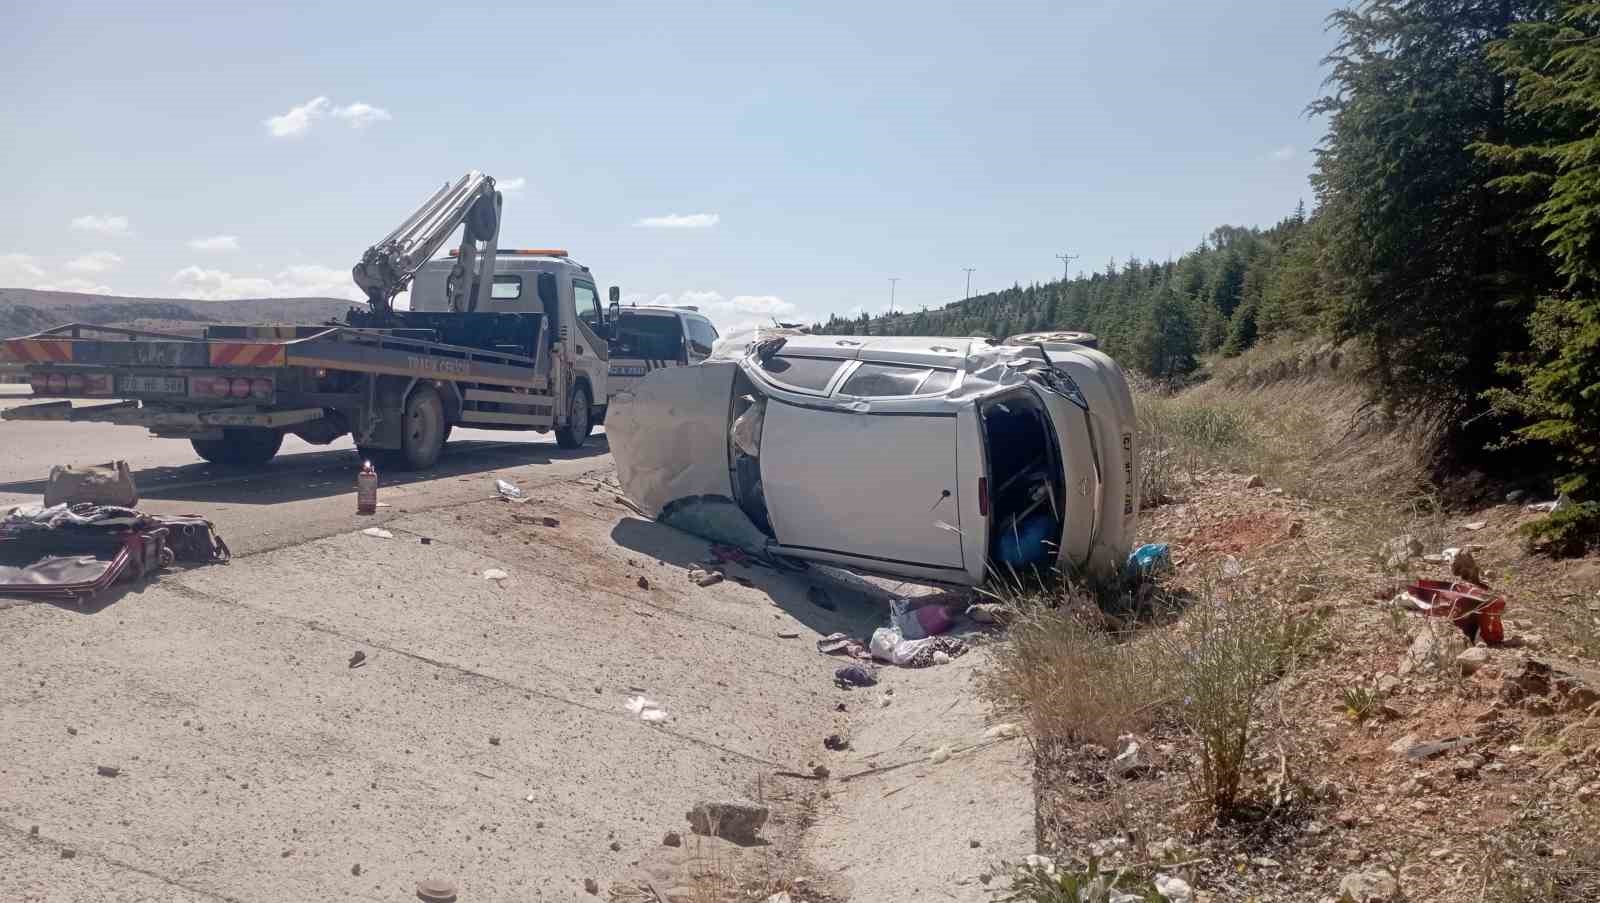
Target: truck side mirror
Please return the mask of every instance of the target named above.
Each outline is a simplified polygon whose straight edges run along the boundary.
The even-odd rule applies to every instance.
[[[620,287],[613,285],[609,287],[608,293],[608,297],[611,304],[614,307],[618,306],[620,302]]]
[[[620,302],[614,299],[610,303],[608,311],[608,319],[612,322],[616,322],[620,317]]]

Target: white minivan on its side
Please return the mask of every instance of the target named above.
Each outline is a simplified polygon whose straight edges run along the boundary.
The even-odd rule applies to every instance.
[[[655,372],[613,399],[607,431],[623,488],[646,515],[701,535],[761,551],[895,576],[968,585],[1030,565],[1107,573],[1121,568],[1132,544],[1139,506],[1135,477],[1137,457],[1134,404],[1123,372],[1107,355],[1075,344],[995,345],[978,338],[783,335],[761,338],[697,365]]]

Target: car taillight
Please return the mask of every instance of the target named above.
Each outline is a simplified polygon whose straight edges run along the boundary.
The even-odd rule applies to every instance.
[[[48,387],[51,392],[62,393],[66,391],[67,385],[67,380],[65,375],[57,373],[55,374],[50,374],[48,378]]]
[[[260,399],[268,399],[273,393],[273,385],[270,380],[263,378],[257,378],[250,381],[250,394],[253,398]]]
[[[251,390],[251,381],[247,378],[235,378],[230,381],[230,389],[229,393],[232,397],[241,399],[249,397]]]
[[[980,477],[978,484],[978,502],[980,515],[986,517],[989,515],[989,497],[988,482],[986,477]]]
[[[35,394],[42,394],[48,391],[48,376],[43,373],[29,373],[29,383],[32,390]]]

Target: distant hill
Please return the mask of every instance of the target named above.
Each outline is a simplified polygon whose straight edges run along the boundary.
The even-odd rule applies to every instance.
[[[206,323],[318,323],[341,318],[349,308],[361,303],[331,298],[278,298],[214,301],[110,296],[30,289],[0,288],[0,337],[14,337],[73,322],[164,330],[194,330]]]

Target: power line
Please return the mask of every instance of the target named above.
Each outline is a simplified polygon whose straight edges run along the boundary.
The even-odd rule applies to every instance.
[[[971,295],[970,286],[971,275],[975,269],[974,267],[963,268],[966,274],[966,298],[970,299]]]
[[[1057,254],[1055,257],[1063,262],[1063,282],[1067,282],[1070,261],[1078,259],[1080,255],[1062,254]]]

